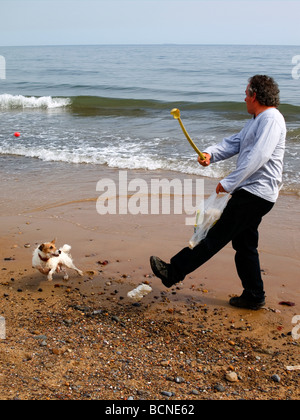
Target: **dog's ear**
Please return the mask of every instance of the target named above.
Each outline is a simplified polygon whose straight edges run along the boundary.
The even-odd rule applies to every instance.
[[[44,244],[41,244],[39,248],[39,249],[42,253],[44,249]]]
[[[56,242],[56,238],[50,242],[53,244],[57,243]]]

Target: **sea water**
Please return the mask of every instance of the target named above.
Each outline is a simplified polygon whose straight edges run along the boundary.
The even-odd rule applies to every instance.
[[[186,140],[178,124],[169,113],[172,108],[179,108],[184,125],[200,150],[219,142],[225,137],[240,131],[249,118],[244,101],[248,78],[255,74],[267,74],[275,78],[281,90],[281,110],[287,122],[287,145],[283,180],[284,184],[283,190],[299,193],[300,123],[300,80],[295,75],[293,59],[300,51],[297,46],[148,45],[116,46],[58,46],[28,47],[0,47],[0,55],[5,58],[5,79],[0,79],[0,173],[2,181],[21,171],[24,176],[35,168],[43,172],[43,177],[51,176],[58,163],[64,164],[65,169],[89,165],[94,167],[152,171],[164,170],[182,174],[221,179],[235,168],[235,158],[204,168],[197,163],[197,156]],[[22,134],[18,139],[13,136],[16,130]]]

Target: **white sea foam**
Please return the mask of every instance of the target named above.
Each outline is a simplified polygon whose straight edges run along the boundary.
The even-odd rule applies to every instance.
[[[190,160],[183,160],[172,158],[157,157],[141,151],[134,153],[124,153],[124,149],[116,147],[92,147],[84,146],[75,148],[66,146],[62,147],[39,145],[20,144],[15,142],[4,141],[0,146],[0,155],[9,155],[22,156],[30,158],[36,158],[46,162],[63,162],[73,164],[81,164],[106,165],[111,168],[134,170],[146,170],[150,171],[163,170],[188,174],[193,175],[205,176],[219,178],[225,175],[224,169],[217,164],[212,168],[201,168],[198,163]]]
[[[20,95],[2,94],[0,97],[0,109],[3,110],[27,108],[32,108],[49,109],[65,107],[71,104],[71,100],[68,98],[54,98],[50,96],[38,97],[27,97]]]
[[[58,145],[56,141],[52,140],[48,145],[44,144],[44,139],[38,136],[30,139],[18,140],[1,140],[1,133],[0,136],[0,155],[22,156],[29,158],[39,159],[45,162],[63,162],[69,164],[105,165],[111,168],[123,170],[171,171],[171,172],[212,178],[221,179],[228,175],[234,168],[234,162],[222,162],[214,164],[207,168],[203,168],[193,159],[182,159],[182,158],[158,156],[149,152],[144,151],[138,144],[133,144],[127,143],[127,150],[124,150],[124,145],[120,144],[117,146],[106,146],[100,145],[97,147],[78,143],[76,145],[66,139]],[[284,190],[291,191],[298,190],[299,180],[299,174],[291,167],[289,162],[286,162],[284,176],[283,175]]]

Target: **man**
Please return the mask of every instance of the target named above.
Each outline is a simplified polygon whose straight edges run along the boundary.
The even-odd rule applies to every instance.
[[[263,217],[271,210],[278,197],[282,175],[286,133],[286,125],[283,117],[277,108],[279,104],[279,89],[277,83],[270,77],[262,75],[256,75],[249,79],[245,99],[248,113],[254,117],[247,122],[241,132],[223,140],[219,145],[209,147],[204,151],[205,161],[198,160],[203,167],[238,154],[236,169],[218,184],[216,193],[226,192],[232,195],[220,219],[209,231],[206,238],[193,249],[185,248],[172,258],[169,265],[156,257],[151,257],[150,261],[152,269],[155,275],[160,278],[165,286],[169,287],[178,282],[184,280],[185,276],[198,268],[212,257],[231,241],[233,247],[236,252],[235,258],[236,268],[244,290],[241,296],[231,298],[229,302],[232,306],[256,310],[265,305],[265,294],[257,248],[258,244],[258,229]]]

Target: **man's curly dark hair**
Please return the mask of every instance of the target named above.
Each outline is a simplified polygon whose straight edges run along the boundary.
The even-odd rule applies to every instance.
[[[248,91],[251,97],[256,92],[256,98],[261,105],[273,107],[278,107],[280,103],[279,95],[280,91],[278,85],[273,78],[265,75],[255,75],[249,79],[249,84]]]

